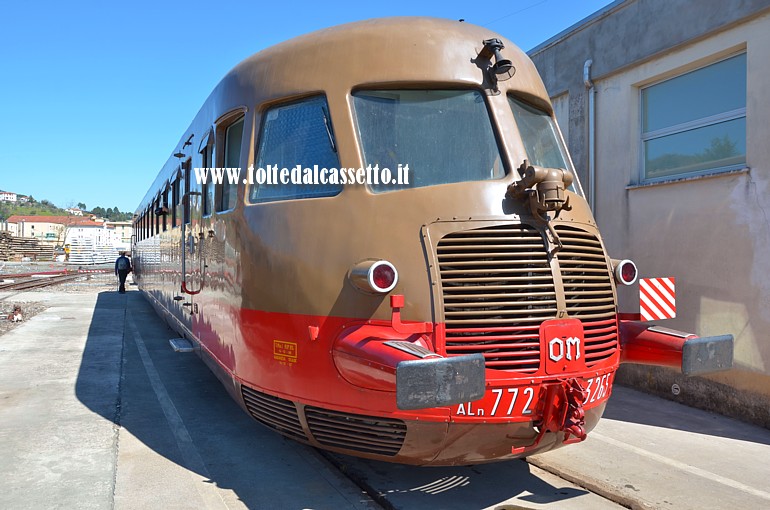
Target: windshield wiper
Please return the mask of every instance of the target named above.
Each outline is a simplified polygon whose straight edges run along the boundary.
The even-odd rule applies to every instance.
[[[337,149],[336,146],[331,129],[329,115],[326,107],[322,106],[321,109],[323,113],[323,117],[324,123],[330,144],[331,148],[334,153],[337,153]]]

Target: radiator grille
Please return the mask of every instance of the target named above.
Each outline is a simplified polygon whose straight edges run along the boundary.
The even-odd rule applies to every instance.
[[[247,409],[254,419],[267,426],[283,434],[302,441],[308,441],[299,419],[296,407],[293,402],[260,392],[241,385],[243,398]]]
[[[406,426],[403,421],[396,419],[366,416],[346,413],[308,406],[304,408],[308,426],[313,436],[321,445],[371,454],[387,456],[395,456],[400,450],[404,442],[406,433]]]
[[[539,326],[542,321],[555,317],[557,310],[556,294],[542,234],[527,225],[501,225],[450,233],[440,240],[437,247],[437,255],[440,272],[446,329],[446,351],[449,356],[482,353],[488,368],[533,372],[540,368]]]
[[[612,356],[617,351],[617,338],[616,307],[610,269],[600,242],[595,236],[587,232],[569,226],[557,226],[555,228],[564,246],[558,254],[564,289],[567,310],[570,317],[577,318],[583,322],[585,337],[585,359],[589,367]]]
[[[527,225],[500,225],[451,233],[440,239],[437,249],[446,331],[445,349],[448,356],[483,353],[487,368],[533,373],[540,369],[539,327],[542,322],[557,317],[557,292],[543,237],[539,231]],[[564,247],[557,254],[568,315],[582,320],[585,332],[585,357],[588,367],[612,356],[617,350],[616,310],[611,275],[600,241],[590,233],[569,226],[556,226]]]

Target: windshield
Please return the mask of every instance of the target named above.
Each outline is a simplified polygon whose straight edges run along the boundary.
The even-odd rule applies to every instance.
[[[527,156],[530,165],[548,168],[563,168],[571,171],[565,149],[561,142],[554,120],[545,112],[537,109],[519,100],[509,96],[509,102],[513,112]]]
[[[358,132],[365,164],[388,168],[395,173],[399,165],[409,165],[409,187],[420,187],[442,184],[503,178],[505,173],[483,95],[476,91],[436,90],[387,90],[383,91],[360,91],[352,94]],[[375,193],[403,189],[405,185],[385,184],[372,184],[371,188]]]

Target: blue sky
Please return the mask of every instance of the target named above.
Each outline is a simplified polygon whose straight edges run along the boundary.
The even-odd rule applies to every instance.
[[[0,135],[4,149],[0,158],[0,189],[50,200],[63,208],[83,201],[88,207],[118,207],[123,211],[133,211],[202,103],[223,75],[240,61],[259,50],[301,34],[334,25],[368,18],[403,15],[444,17],[489,27],[528,50],[606,5],[609,0],[529,0],[502,2],[474,2],[469,0],[362,2],[256,2],[143,1],[119,2],[59,1],[6,2],[0,22]]]

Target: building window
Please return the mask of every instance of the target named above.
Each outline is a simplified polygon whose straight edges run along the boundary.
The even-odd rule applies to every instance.
[[[224,167],[229,168],[236,169],[240,167],[240,163],[241,147],[244,123],[244,118],[242,115],[239,119],[225,129],[224,152]],[[228,176],[230,172],[225,172],[220,192],[217,211],[225,211],[234,208],[236,204],[237,198],[238,182],[229,182]]]
[[[333,129],[326,99],[319,96],[273,107],[264,112],[257,154],[256,168],[265,168],[269,165],[276,165],[278,170],[295,167],[310,168],[317,164],[319,168],[339,168],[339,161],[334,140]],[[342,189],[342,184],[328,184],[312,185],[287,183],[257,186],[251,186],[250,199],[251,203],[293,199],[336,196]]]
[[[745,167],[746,160],[746,54],[744,53],[642,89],[641,94],[642,124],[643,180],[650,182],[678,177],[700,175]]]

